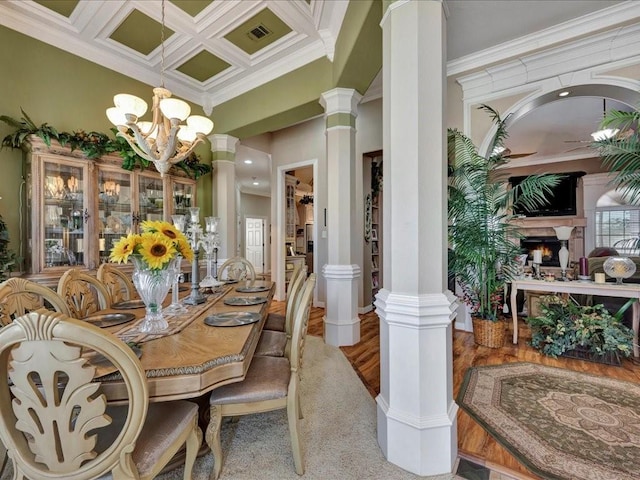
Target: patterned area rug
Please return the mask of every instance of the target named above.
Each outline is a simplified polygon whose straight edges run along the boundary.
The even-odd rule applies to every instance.
[[[457,400],[458,404],[483,426],[489,433],[527,467],[544,478],[568,480],[635,480],[640,478],[640,385],[526,362],[503,365],[470,368],[467,372]]]

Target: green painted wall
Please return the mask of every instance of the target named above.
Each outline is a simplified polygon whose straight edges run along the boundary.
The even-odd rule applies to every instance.
[[[321,58],[290,73],[215,107],[212,115],[216,123],[216,132],[229,134],[241,139],[281,129],[323,113],[323,109],[318,102],[321,94],[337,87],[352,88],[364,93],[382,67],[382,31],[379,25],[382,14],[382,2],[378,0],[360,0],[350,2],[338,39],[333,63],[326,58]]]
[[[93,130],[111,134],[111,125],[104,113],[106,108],[113,105],[113,95],[122,92],[132,93],[151,103],[151,86],[133,80],[125,76],[4,27],[0,25],[0,64],[3,70],[0,79],[0,114],[20,119],[22,108],[37,125],[47,123],[60,131]],[[4,147],[0,152],[0,163],[2,170],[0,177],[0,213],[8,224],[11,241],[10,247],[18,252],[19,234],[19,205],[22,177],[22,152]],[[205,214],[211,215],[211,174],[198,182],[199,200]],[[210,148],[208,144],[197,149],[203,162],[210,162]],[[0,138],[4,138],[13,129],[0,121]],[[192,104],[193,113],[203,114],[201,107]]]

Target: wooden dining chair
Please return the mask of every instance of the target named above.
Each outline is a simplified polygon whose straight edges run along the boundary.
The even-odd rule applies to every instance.
[[[110,294],[105,285],[96,278],[76,268],[73,268],[66,271],[59,280],[57,288],[58,295],[62,297],[66,304],[72,317],[80,319],[84,318],[96,312],[110,307],[112,303]]]
[[[299,269],[299,274],[293,278],[288,294],[283,324],[283,331],[263,330],[255,350],[254,355],[280,356],[284,356],[290,345],[292,335],[294,314],[301,298],[302,288],[307,277],[307,266],[305,265]],[[268,322],[271,313],[266,321]]]
[[[296,263],[290,279],[286,300],[286,307],[285,314],[273,313],[269,313],[264,326],[263,329],[269,331],[286,332],[285,324],[286,314],[289,310],[290,303],[292,299],[292,293],[297,280],[301,276],[306,279],[307,267],[304,263]]]
[[[114,304],[133,299],[139,297],[136,289],[129,275],[114,265],[109,263],[102,263],[97,270],[96,278],[106,287],[110,294],[112,303]]]
[[[184,401],[150,403],[144,370],[134,352],[116,337],[94,326],[60,313],[41,310],[18,317],[0,332],[0,438],[7,449],[16,479],[89,480],[110,473],[114,479],[153,479],[186,443],[184,479],[190,479],[202,436],[197,424],[198,408],[195,403]],[[101,382],[95,376],[96,369],[88,362],[87,351],[92,351],[111,361],[121,375],[129,398],[126,405],[110,407],[101,391]]]
[[[244,380],[240,382],[229,384],[213,390],[210,397],[210,419],[205,436],[214,458],[214,466],[210,479],[216,480],[221,472],[223,458],[220,439],[222,417],[233,417],[282,409],[286,408],[296,473],[301,475],[305,472],[298,420],[301,416],[299,389],[303,352],[308,323],[310,306],[317,275],[311,274],[304,285],[299,304],[294,315],[292,345],[289,355],[282,357],[259,356],[253,358]]]
[[[244,257],[237,256],[227,259],[218,270],[218,280],[223,281],[231,280],[240,281],[246,281],[248,286],[250,286],[254,284],[256,276],[255,270],[252,264]]]
[[[47,287],[23,278],[14,277],[0,283],[0,325],[5,325],[11,322],[15,318],[23,315],[26,313],[42,308],[51,309],[69,315],[69,310],[64,300],[53,290]]]

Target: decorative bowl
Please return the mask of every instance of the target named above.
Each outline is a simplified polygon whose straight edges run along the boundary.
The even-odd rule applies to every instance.
[[[621,284],[623,279],[631,277],[636,272],[636,265],[629,257],[609,257],[603,264],[603,269],[608,276],[615,278],[617,284]]]

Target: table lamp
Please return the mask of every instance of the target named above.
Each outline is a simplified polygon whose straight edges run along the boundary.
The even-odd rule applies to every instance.
[[[566,273],[568,265],[569,256],[569,252],[567,247],[569,238],[574,227],[572,226],[559,226],[557,227],[553,227],[556,233],[556,235],[561,244],[561,247],[558,253],[559,257],[561,272],[561,280],[566,281]]]

